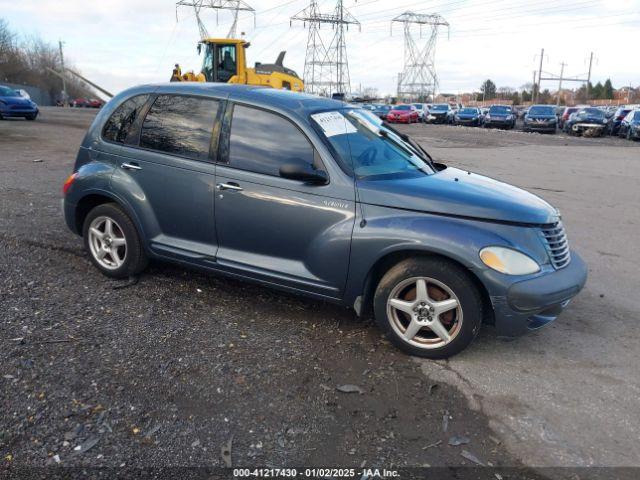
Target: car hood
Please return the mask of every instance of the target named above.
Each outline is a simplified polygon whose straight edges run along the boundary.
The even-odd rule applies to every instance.
[[[30,106],[31,102],[27,99],[22,97],[18,97],[2,96],[0,99],[3,102],[8,105],[17,105]]]
[[[475,218],[484,220],[530,224],[547,224],[557,222],[559,217],[557,210],[541,198],[517,187],[484,176],[454,168],[447,168],[437,173],[416,178],[372,180],[362,179],[357,181],[360,199],[363,203],[443,215]]]
[[[555,120],[557,116],[553,115],[527,115],[526,118],[528,120]]]
[[[460,113],[456,115],[460,118],[474,118],[478,117],[478,114],[464,113]]]

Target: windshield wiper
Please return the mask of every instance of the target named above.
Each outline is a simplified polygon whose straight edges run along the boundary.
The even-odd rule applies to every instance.
[[[426,150],[409,136],[405,134],[398,131],[389,124],[387,122],[383,122],[382,125],[389,130],[400,137],[404,141],[408,143],[415,150],[417,155],[424,160],[430,163],[431,167],[435,169],[432,158]],[[382,130],[379,131],[383,132]]]

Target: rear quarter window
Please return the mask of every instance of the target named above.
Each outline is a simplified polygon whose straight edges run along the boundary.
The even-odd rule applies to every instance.
[[[102,135],[103,139],[111,142],[124,143],[141,110],[150,96],[145,94],[133,97],[125,101],[119,106],[116,109],[106,122],[103,128]]]
[[[175,95],[159,95],[154,102],[146,116],[141,129],[140,142],[140,147],[166,153],[203,161],[208,160],[213,129],[220,104],[219,100],[213,99]]]

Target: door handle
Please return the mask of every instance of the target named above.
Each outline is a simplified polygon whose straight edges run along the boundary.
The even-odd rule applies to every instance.
[[[142,167],[134,163],[122,163],[121,166],[121,168],[128,170],[142,170]]]
[[[217,184],[217,190],[222,190],[243,191],[243,188],[238,185],[237,183],[232,182],[228,183],[221,183]]]

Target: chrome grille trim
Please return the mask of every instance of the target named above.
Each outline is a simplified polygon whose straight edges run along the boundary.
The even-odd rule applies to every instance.
[[[549,257],[554,268],[559,269],[566,267],[570,263],[571,257],[570,255],[569,244],[562,222],[558,222],[541,228],[541,231]]]

